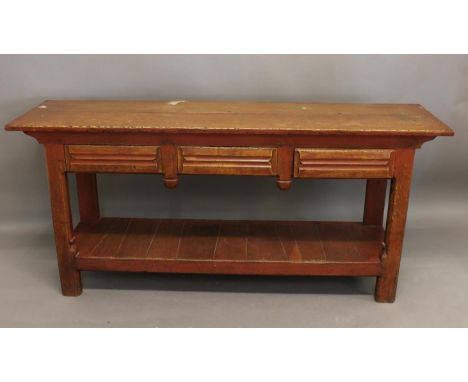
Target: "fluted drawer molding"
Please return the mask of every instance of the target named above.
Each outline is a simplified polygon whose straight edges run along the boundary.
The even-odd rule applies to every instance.
[[[159,147],[155,146],[128,146],[106,145],[68,145],[66,148],[67,170],[70,171],[93,172],[119,172],[142,173],[160,173]]]
[[[393,154],[394,150],[380,149],[299,149],[295,149],[294,170],[294,176],[300,178],[391,178],[393,173]]]
[[[237,147],[209,147],[183,146],[178,148],[178,172],[182,174],[213,174],[236,175],[277,175],[277,148]]]

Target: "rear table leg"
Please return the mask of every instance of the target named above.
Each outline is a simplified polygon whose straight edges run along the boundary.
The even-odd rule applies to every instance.
[[[376,225],[381,226],[383,222],[387,184],[387,179],[368,179],[366,185],[365,203],[363,221],[363,225]]]
[[[79,206],[80,217],[80,221],[85,222],[90,222],[94,221],[99,220],[100,216],[96,173],[76,173],[77,191],[78,200]]]

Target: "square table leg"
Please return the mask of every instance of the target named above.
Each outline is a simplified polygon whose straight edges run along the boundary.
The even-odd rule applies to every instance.
[[[80,222],[90,222],[94,221],[99,220],[100,216],[99,206],[99,202],[97,184],[97,178],[95,173],[76,173],[77,192],[79,208],[80,218]]]
[[[391,182],[390,196],[385,237],[385,243],[386,247],[382,258],[383,266],[383,274],[377,278],[375,293],[375,300],[378,302],[393,302],[395,299],[404,235],[408,206],[415,149],[402,149],[395,152],[394,175]]]
[[[387,179],[368,179],[366,185],[365,203],[363,219],[363,225],[376,225],[381,226],[383,222],[387,185]]]
[[[63,295],[68,296],[76,296],[80,295],[82,291],[81,278],[80,272],[75,267],[74,259],[76,252],[75,238],[73,234],[73,227],[69,195],[69,188],[67,176],[65,169],[65,157],[63,145],[57,144],[46,144],[45,146],[48,172],[49,188],[51,203],[53,224],[55,236],[55,240],[58,262],[62,291]]]

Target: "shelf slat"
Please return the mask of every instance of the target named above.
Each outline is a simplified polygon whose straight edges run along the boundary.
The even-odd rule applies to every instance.
[[[78,254],[75,260],[78,268],[82,270],[99,270],[192,273],[290,275],[352,275],[373,276],[382,274],[381,258],[384,232],[381,226],[366,226],[361,223],[345,222],[231,221],[103,218],[94,223],[80,223],[76,229]]]

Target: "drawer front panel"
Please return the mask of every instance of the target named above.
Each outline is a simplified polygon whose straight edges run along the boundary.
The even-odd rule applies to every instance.
[[[66,148],[67,170],[81,172],[115,172],[148,173],[160,173],[159,148],[154,146],[117,146],[95,145],[68,145]]]
[[[207,147],[183,146],[178,148],[178,172],[182,174],[210,174],[233,175],[277,175],[277,156],[276,149],[272,148],[218,147]]]
[[[393,150],[377,149],[296,149],[294,161],[294,176],[300,178],[391,178],[393,174]]]

